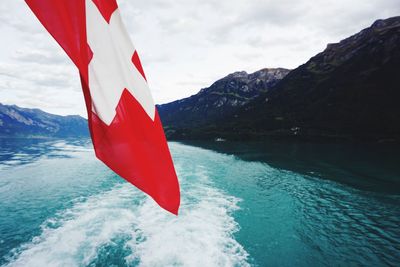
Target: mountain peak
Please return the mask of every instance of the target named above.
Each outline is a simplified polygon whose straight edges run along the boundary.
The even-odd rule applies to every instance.
[[[230,113],[266,92],[271,88],[290,71],[283,68],[265,68],[250,74],[245,71],[234,72],[215,82],[209,87],[201,89],[197,94],[187,98],[158,106],[158,110],[161,118],[164,124],[173,126],[180,125],[188,125],[195,124],[200,125],[206,121],[217,118]]]
[[[245,71],[238,71],[233,73],[232,73],[226,76],[226,78],[234,78],[247,77],[248,75],[249,74]]]
[[[371,26],[370,28],[375,29],[383,30],[394,27],[400,27],[400,16],[395,16],[397,17],[393,17],[385,19],[379,19],[374,22]]]
[[[364,42],[371,39],[378,39],[381,37],[380,35],[389,30],[394,30],[398,32],[400,31],[400,16],[393,17],[386,19],[380,19],[375,21],[370,27],[366,28],[355,34],[349,37],[344,39],[337,43],[331,43],[327,45],[327,49],[324,52],[331,50],[338,50],[344,47],[349,46],[353,47],[361,45],[363,41]]]
[[[339,66],[357,58],[361,61],[363,56],[375,54],[379,51],[380,55],[376,57],[376,60],[381,62],[382,65],[392,57],[392,52],[397,48],[400,41],[400,17],[394,17],[388,19],[375,21],[371,26],[337,43],[328,44],[326,49],[322,52],[313,57],[305,64],[308,70],[320,72],[330,72],[334,70]],[[367,64],[377,64],[377,62],[368,61]]]

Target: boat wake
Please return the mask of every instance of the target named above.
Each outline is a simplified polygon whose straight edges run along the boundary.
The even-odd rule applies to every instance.
[[[13,250],[5,266],[89,266],[96,265],[109,266],[113,265],[120,266],[248,266],[248,254],[240,244],[234,239],[233,235],[238,229],[238,225],[231,215],[233,211],[237,210],[239,199],[228,195],[224,192],[213,187],[204,168],[197,166],[195,172],[180,175],[182,191],[182,202],[179,216],[176,217],[160,209],[153,200],[145,196],[131,185],[126,183],[117,185],[110,190],[84,199],[79,199],[73,207],[63,211],[53,218],[48,219],[42,225],[41,235],[33,237],[32,241]],[[181,170],[178,163],[177,171]]]

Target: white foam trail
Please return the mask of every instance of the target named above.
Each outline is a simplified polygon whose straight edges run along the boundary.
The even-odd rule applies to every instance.
[[[111,238],[131,228],[136,219],[133,210],[124,207],[130,202],[133,195],[138,194],[130,186],[125,185],[117,187],[111,191],[91,198],[85,202],[76,204],[72,209],[66,211],[58,218],[49,219],[43,226],[43,231],[41,235],[33,239],[31,243],[24,245],[15,252],[16,256],[14,260],[10,262],[8,266],[79,266],[88,264],[96,256],[96,252],[99,247],[110,242]],[[60,226],[55,229],[54,226]],[[20,254],[18,250],[22,251]]]
[[[247,260],[248,254],[244,249],[233,237],[233,233],[239,229],[231,214],[237,208],[238,199],[228,195],[210,185],[204,169],[198,168],[195,173],[197,181],[190,183],[185,180],[181,184],[184,189],[180,215],[176,217],[160,209],[151,199],[146,197],[128,184],[118,185],[110,191],[90,198],[86,201],[77,203],[74,207],[64,212],[60,216],[47,221],[43,226],[43,232],[30,243],[19,248],[7,266],[84,266],[89,264],[97,257],[101,247],[111,243],[113,239],[123,235],[127,241],[124,246],[130,255],[125,258],[127,265],[152,266],[248,266]]]
[[[168,214],[157,212],[152,203],[146,202],[142,207],[139,214],[141,219],[138,228],[142,231],[145,241],[135,241],[133,238],[127,245],[135,252],[126,260],[131,261],[135,259],[140,261],[139,266],[236,266],[234,265],[246,266],[247,254],[243,248],[237,241],[233,239],[232,234],[236,231],[238,226],[229,213],[236,208],[237,199],[230,197],[226,197],[216,190],[209,188],[204,188],[201,193],[206,198],[197,203],[184,203],[182,208],[183,212],[178,218],[171,219]]]

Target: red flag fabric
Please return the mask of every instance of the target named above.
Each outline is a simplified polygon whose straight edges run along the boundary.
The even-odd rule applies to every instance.
[[[89,128],[96,155],[103,162],[116,173],[152,197],[161,207],[177,215],[180,203],[179,185],[173,163],[159,116],[152,98],[138,54],[131,42],[122,21],[116,0],[26,0],[27,4],[42,24],[61,46],[79,70],[88,116]]]

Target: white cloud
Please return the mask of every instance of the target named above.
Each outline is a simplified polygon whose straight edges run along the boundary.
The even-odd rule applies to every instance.
[[[336,42],[357,32],[373,23],[376,19],[399,15],[400,11],[398,0],[327,0],[323,1],[299,0],[295,1],[289,0],[169,0],[120,0],[119,5],[129,32],[140,55],[156,102],[162,103],[188,96],[209,85],[217,79],[235,71],[244,70],[251,72],[266,67],[281,67],[294,68],[325,48],[327,43]],[[40,24],[22,0],[0,0],[0,32],[2,36],[0,47],[0,102],[30,107],[36,107],[59,114],[86,114],[78,75],[72,63]]]

